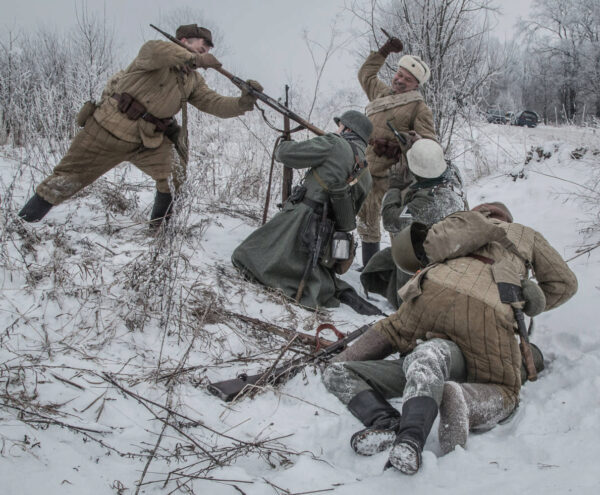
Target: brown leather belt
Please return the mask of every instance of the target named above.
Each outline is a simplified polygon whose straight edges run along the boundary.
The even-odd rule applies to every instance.
[[[496,261],[492,259],[491,258],[476,254],[470,253],[472,254],[467,255],[467,256],[478,260],[484,263],[489,265],[493,265]]]
[[[157,117],[146,111],[146,107],[133,97],[127,93],[120,94],[115,92],[112,96],[118,103],[118,107],[120,112],[125,114],[131,120],[135,120],[142,119],[150,123],[155,125],[156,131],[164,133],[169,125],[173,122],[173,118],[170,117],[162,119]],[[133,112],[129,109],[135,108]]]

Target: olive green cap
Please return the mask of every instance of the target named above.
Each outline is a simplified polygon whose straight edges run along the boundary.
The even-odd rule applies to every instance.
[[[204,27],[200,27],[196,24],[191,24],[187,25],[183,25],[178,27],[176,31],[176,38],[180,40],[183,38],[201,38],[205,40],[210,47],[213,47],[212,34],[210,30]]]

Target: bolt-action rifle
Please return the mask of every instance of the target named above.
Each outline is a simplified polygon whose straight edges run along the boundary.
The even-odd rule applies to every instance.
[[[234,84],[239,88],[247,92],[263,102],[274,110],[299,124],[320,137],[326,133],[310,123],[282,104],[278,101],[262,92],[258,91],[245,81],[222,68],[215,68],[215,70],[228,78]],[[188,47],[178,39],[166,32],[151,24],[151,27],[173,42],[192,53],[197,54],[199,53]]]
[[[207,388],[210,393],[219,397],[226,402],[230,402],[244,391],[250,389],[256,385],[271,385],[279,383],[290,378],[307,364],[320,361],[326,361],[331,357],[345,349],[349,343],[355,340],[368,330],[374,324],[372,323],[363,326],[352,332],[336,342],[308,356],[297,357],[276,368],[270,368],[257,374],[253,375],[240,374],[237,378],[213,383],[209,384]]]

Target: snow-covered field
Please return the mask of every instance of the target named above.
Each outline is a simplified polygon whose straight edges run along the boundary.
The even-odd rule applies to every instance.
[[[145,223],[153,199],[152,183],[132,169],[126,176],[127,188],[114,188],[124,172],[122,168],[71,201],[53,209],[40,224],[22,225],[14,216],[41,177],[19,161],[14,150],[0,149],[0,191],[2,195],[0,269],[0,476],[3,494],[132,494],[136,493],[277,494],[499,493],[596,494],[600,488],[600,313],[597,306],[600,287],[600,248],[581,255],[581,247],[599,243],[600,233],[582,231],[599,221],[600,133],[591,129],[542,127],[535,129],[484,125],[464,130],[454,160],[464,173],[470,205],[499,200],[508,205],[517,221],[538,229],[569,262],[579,281],[579,292],[566,305],[537,318],[533,340],[544,350],[548,365],[537,382],[525,385],[519,410],[513,420],[484,434],[470,436],[467,447],[440,458],[435,426],[425,449],[423,470],[411,478],[384,468],[386,453],[363,459],[352,452],[348,439],[361,425],[321,384],[319,369],[310,367],[276,390],[271,388],[229,405],[206,392],[206,383],[270,366],[288,341],[242,319],[241,315],[312,334],[320,322],[333,322],[346,333],[372,320],[346,308],[310,313],[267,291],[243,281],[229,263],[231,252],[257,225],[258,209],[219,207],[195,197],[174,223],[176,233],[158,238],[148,235]],[[358,272],[352,269],[343,277],[359,288]],[[570,153],[584,146],[587,150],[579,160]],[[387,313],[392,309],[380,298],[374,301]],[[540,148],[526,165],[527,152]]]

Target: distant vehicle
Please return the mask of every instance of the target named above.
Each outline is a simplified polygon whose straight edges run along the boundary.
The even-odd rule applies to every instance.
[[[486,118],[489,123],[504,124],[509,123],[504,112],[498,109],[488,109],[486,113]]]
[[[527,110],[523,110],[525,111],[517,112],[511,119],[511,125],[522,126],[526,126],[530,128],[536,127],[540,119],[537,113],[533,111]]]

